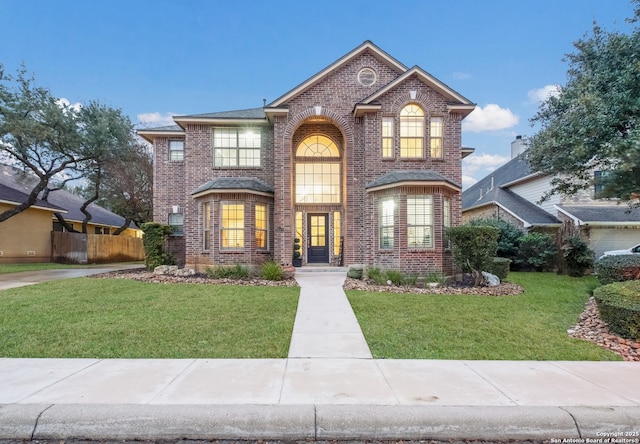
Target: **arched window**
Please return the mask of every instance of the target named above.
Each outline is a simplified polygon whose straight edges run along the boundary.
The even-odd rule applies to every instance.
[[[424,158],[424,112],[420,107],[414,104],[409,104],[402,109],[400,113],[400,157],[405,158]]]
[[[332,140],[322,135],[312,135],[303,140],[296,149],[296,157],[300,158],[295,164],[295,203],[341,203],[341,167],[339,159],[340,155],[338,148]],[[321,158],[316,161],[309,158]]]

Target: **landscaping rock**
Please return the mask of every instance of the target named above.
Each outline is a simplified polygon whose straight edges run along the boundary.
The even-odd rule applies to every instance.
[[[487,282],[490,287],[496,286],[500,286],[500,281],[499,277],[493,274],[486,272],[483,271],[482,274],[484,278]]]
[[[192,276],[196,274],[194,269],[188,268],[182,268],[184,269],[179,269],[174,272],[173,275],[183,277]]]
[[[173,275],[178,270],[178,266],[162,265],[155,268],[153,273],[157,275]]]

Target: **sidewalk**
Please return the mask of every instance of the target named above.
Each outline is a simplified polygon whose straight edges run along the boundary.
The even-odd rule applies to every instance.
[[[372,359],[352,312],[341,287],[345,273],[296,273],[302,290],[288,359],[203,360],[0,359],[0,439],[243,439],[314,440],[469,439],[497,440],[609,438],[640,439],[640,397],[640,363],[619,362],[475,361],[384,360]],[[339,344],[342,337],[349,346],[336,346],[334,357],[328,344]]]

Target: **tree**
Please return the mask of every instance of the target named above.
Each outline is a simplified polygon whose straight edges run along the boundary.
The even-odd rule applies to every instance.
[[[22,166],[25,170],[33,172],[37,178],[27,200],[18,205],[0,213],[0,223],[24,211],[35,203],[38,196],[56,176],[88,159],[90,155],[84,151],[76,125],[76,111],[70,106],[60,102],[45,88],[33,86],[33,78],[27,77],[26,69],[22,67],[15,78],[0,71],[0,154],[3,160]]]
[[[594,170],[608,172],[602,176],[602,193],[597,197],[615,197],[633,204],[640,206],[640,30],[636,25],[630,34],[606,31],[594,24],[592,32],[574,43],[576,51],[566,56],[569,65],[567,84],[559,89],[559,94],[548,98],[531,120],[532,124],[541,124],[541,130],[532,137],[527,157],[533,169],[552,176],[552,188],[543,199],[557,193],[573,195],[594,185]],[[640,0],[632,0],[636,4],[635,15],[629,22],[636,23],[640,18]]]
[[[104,173],[102,181],[102,189],[98,203],[125,218],[124,224],[112,234],[118,234],[123,231],[133,222],[140,227],[143,223],[151,221],[153,217],[152,204],[153,172],[153,162],[150,150],[146,144],[136,141],[128,146],[119,156],[113,157],[104,166]]]

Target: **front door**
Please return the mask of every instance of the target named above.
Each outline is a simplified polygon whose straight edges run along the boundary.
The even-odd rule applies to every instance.
[[[328,221],[328,214],[308,214],[308,231],[308,240],[307,263],[329,263]]]

